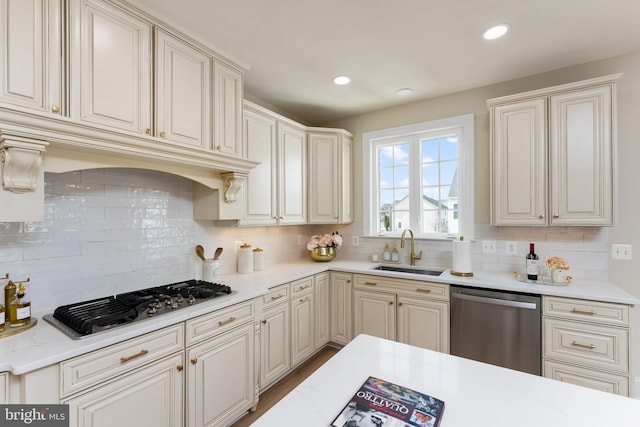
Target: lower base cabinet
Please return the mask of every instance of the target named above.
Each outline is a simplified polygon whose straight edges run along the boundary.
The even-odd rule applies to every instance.
[[[146,366],[109,383],[61,402],[69,405],[70,425],[80,427],[145,426],[174,427],[184,425],[184,404],[183,379],[184,353],[179,353]]]
[[[329,311],[330,323],[330,341],[337,344],[346,345],[353,339],[352,328],[352,274],[348,273],[334,272],[330,272],[330,307]]]

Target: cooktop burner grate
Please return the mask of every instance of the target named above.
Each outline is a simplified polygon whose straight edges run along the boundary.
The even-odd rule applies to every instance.
[[[216,297],[230,294],[233,290],[228,286],[210,282],[195,280],[189,280],[168,285],[154,287],[78,303],[57,307],[53,314],[44,316],[45,319],[74,338],[79,338],[141,319],[145,319],[192,305]]]

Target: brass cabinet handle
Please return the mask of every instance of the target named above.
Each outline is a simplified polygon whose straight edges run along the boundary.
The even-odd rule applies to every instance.
[[[370,286],[377,286],[377,283],[375,282],[364,282],[365,285]]]
[[[236,318],[234,317],[230,317],[229,319],[222,321],[220,321],[218,322],[219,326],[223,326],[224,325],[232,322],[236,320]]]
[[[575,308],[574,307],[571,311],[572,313],[590,315],[594,315],[598,313],[594,310],[583,310]]]
[[[274,300],[276,300],[285,296],[284,294],[279,294],[275,296],[272,296],[271,298],[272,302]]]
[[[351,280],[347,280],[346,282],[347,284],[351,283]]]
[[[389,305],[393,305],[395,303],[393,301],[389,301]]]
[[[178,372],[182,372],[184,368],[185,367],[181,364],[179,365],[177,365],[176,368],[178,371]]]
[[[144,349],[143,348],[140,352],[131,356],[124,356],[120,358],[121,363],[124,363],[136,358],[140,357],[144,355],[148,354],[148,350]]]
[[[262,324],[266,324],[267,322],[267,320],[262,320],[262,322],[261,320]]]
[[[403,306],[403,304],[404,303],[400,302],[398,304],[399,307]]]
[[[431,293],[431,289],[428,289],[416,288],[416,292],[429,293]]]
[[[539,217],[539,219],[544,219],[545,217],[545,215],[544,214],[540,214]]]
[[[161,138],[165,138],[166,135],[164,131],[161,131],[159,134],[159,135]]]
[[[559,214],[555,214],[554,213],[553,218],[558,218],[561,216]]]
[[[61,112],[60,111],[60,107],[56,105],[55,104],[52,108],[52,112],[57,113]]]
[[[312,286],[309,284],[306,285],[300,286],[298,289],[298,291],[306,289]]]
[[[151,130],[150,128],[146,128],[144,132],[145,132],[145,134],[149,135],[151,134]]]
[[[222,146],[218,145],[217,147],[216,145],[216,150],[218,151],[222,151]]]
[[[191,358],[190,361],[192,365],[198,364],[197,363],[198,359],[196,358]]]
[[[590,349],[592,350],[596,348],[597,346],[593,344],[587,344],[581,343],[577,341],[574,341],[570,344],[577,347],[578,347]]]
[[[310,300],[312,298],[308,296],[308,297],[303,298],[298,301],[300,302],[306,302]]]

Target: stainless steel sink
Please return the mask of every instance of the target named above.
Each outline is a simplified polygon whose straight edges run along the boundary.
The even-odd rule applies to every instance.
[[[376,265],[373,269],[382,271],[386,271],[407,273],[423,275],[436,276],[440,276],[444,271],[444,269],[424,269],[409,267],[402,266],[380,265]]]

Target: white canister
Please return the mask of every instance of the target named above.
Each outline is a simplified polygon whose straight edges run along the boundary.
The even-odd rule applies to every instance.
[[[253,250],[253,270],[256,271],[264,270],[264,250],[258,247],[257,248]]]
[[[202,280],[207,281],[212,281],[217,278],[219,273],[219,269],[220,261],[218,260],[205,260],[202,264]]]
[[[456,276],[469,277],[473,276],[472,267],[471,244],[468,240],[464,242],[464,238],[461,236],[459,240],[453,240],[453,260],[451,274]]]
[[[241,245],[239,249],[238,256],[238,263],[237,261],[238,272],[244,274],[253,272],[253,255],[251,245],[245,243],[245,244]]]

